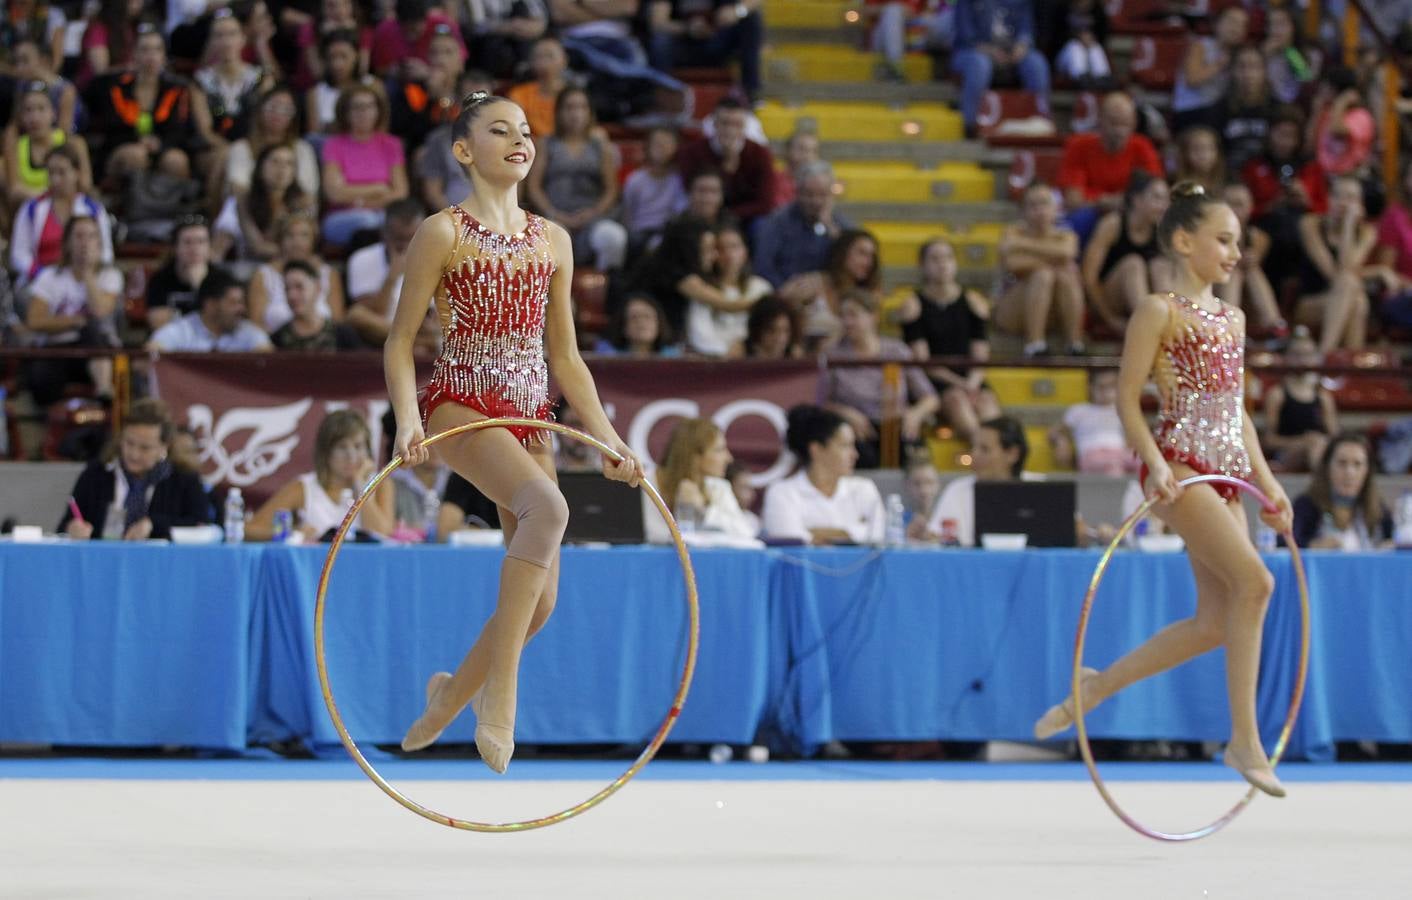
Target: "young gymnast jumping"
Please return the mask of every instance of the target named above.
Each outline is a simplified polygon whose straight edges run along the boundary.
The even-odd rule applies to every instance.
[[[1185,540],[1197,587],[1196,616],[1170,625],[1103,671],[1087,669],[1081,674],[1085,709],[1091,709],[1128,685],[1224,645],[1233,733],[1224,760],[1251,784],[1274,797],[1285,795],[1260,741],[1256,717],[1256,692],[1263,624],[1274,581],[1252,545],[1237,488],[1205,484],[1180,489],[1177,482],[1195,474],[1222,474],[1250,481],[1275,503],[1276,512],[1261,514],[1266,523],[1281,531],[1291,523],[1291,504],[1263,457],[1254,427],[1243,411],[1245,319],[1239,309],[1214,297],[1213,285],[1227,282],[1240,259],[1240,224],[1229,206],[1193,183],[1178,184],[1159,226],[1161,244],[1177,265],[1173,292],[1145,296],[1128,325],[1120,368],[1118,410],[1129,442],[1143,462],[1142,480],[1147,494],[1161,497],[1156,513]],[[1071,726],[1074,718],[1073,696],[1048,710],[1035,724],[1035,737],[1043,740]],[[1161,395],[1156,433],[1148,431],[1139,398],[1150,377]]]
[[[466,170],[473,188],[467,199],[424,220],[409,246],[405,278],[385,349],[385,374],[397,425],[395,449],[410,466],[428,459],[425,437],[471,421],[504,416],[549,420],[548,375],[551,370],[567,401],[581,417],[586,431],[624,456],[621,465],[604,460],[605,476],[637,486],[642,468],[607,419],[590,373],[578,353],[571,310],[572,246],[565,229],[518,207],[518,187],[534,162],[535,148],[523,109],[508,100],[477,91],[465,100],[455,126],[453,153]],[[548,431],[527,427],[483,429],[443,441],[435,447],[448,464],[498,505],[507,546],[496,609],[454,674],[437,671],[428,681],[426,708],[405,735],[401,747],[410,751],[429,746],[469,703],[477,718],[476,745],[488,767],[503,774],[513,753],[519,663],[523,646],[545,623],[556,602],[560,544],[569,512],[558,487]],[[430,383],[418,398],[412,350],[430,298],[434,298],[444,340]]]

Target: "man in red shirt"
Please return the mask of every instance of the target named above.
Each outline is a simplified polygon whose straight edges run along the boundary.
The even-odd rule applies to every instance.
[[[1156,149],[1146,137],[1135,133],[1137,119],[1136,106],[1125,93],[1113,92],[1104,97],[1100,109],[1097,133],[1071,135],[1065,143],[1058,180],[1069,209],[1074,210],[1096,204],[1105,212],[1120,208],[1131,174],[1136,170],[1144,170],[1158,177],[1164,177],[1162,165]]]
[[[729,96],[719,103],[714,113],[715,135],[709,138],[704,137],[683,147],[678,156],[678,162],[684,183],[689,183],[698,172],[709,169],[719,171],[723,179],[726,207],[743,225],[774,210],[775,175],[772,153],[767,147],[745,137],[747,115],[744,105]]]
[[[430,12],[428,0],[397,0],[394,17],[380,22],[374,30],[370,55],[370,66],[379,77],[398,76],[412,80],[424,80],[430,72],[428,64],[429,48],[434,36],[440,33],[452,34],[459,45],[463,64],[467,56],[464,40],[458,24],[439,12]]]

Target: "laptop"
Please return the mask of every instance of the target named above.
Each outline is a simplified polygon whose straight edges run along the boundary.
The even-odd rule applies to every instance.
[[[601,543],[632,544],[644,542],[644,516],[641,489],[607,479],[600,472],[560,472],[559,485],[569,507],[569,518],[563,543]]]
[[[1077,544],[1075,518],[1077,494],[1075,482],[1069,481],[978,481],[975,486],[975,531],[977,546],[983,534],[1026,534],[1028,547],[1073,547]]]

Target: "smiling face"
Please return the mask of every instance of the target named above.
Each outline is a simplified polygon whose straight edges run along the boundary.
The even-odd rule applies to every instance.
[[[1172,245],[1175,252],[1186,259],[1192,271],[1200,280],[1214,284],[1226,284],[1241,258],[1240,239],[1241,227],[1235,213],[1224,202],[1207,205],[1197,225],[1191,230],[1179,228],[1172,235]]]
[[[472,167],[475,173],[493,185],[506,186],[518,183],[527,175],[534,160],[536,151],[529,125],[522,109],[516,103],[501,100],[481,103],[475,107],[464,133],[453,142],[453,153],[462,165]]]

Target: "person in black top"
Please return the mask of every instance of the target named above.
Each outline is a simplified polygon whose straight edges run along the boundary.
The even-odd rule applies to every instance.
[[[1083,280],[1096,313],[1118,335],[1124,335],[1128,316],[1137,303],[1149,294],[1169,290],[1171,281],[1171,263],[1162,255],[1157,236],[1157,226],[1169,204],[1169,190],[1165,181],[1144,171],[1134,171],[1125,193],[1123,210],[1106,214],[1099,222],[1084,251],[1082,266]]]
[[[501,528],[498,506],[465,479],[453,472],[450,476],[443,492],[436,532],[439,541],[446,542],[450,534],[467,528],[478,529],[497,529]]]
[[[168,539],[173,526],[190,526],[213,523],[214,512],[197,474],[168,456],[175,429],[165,407],[159,400],[145,399],[134,403],[125,419],[117,441],[105,459],[91,463],[78,477],[71,495],[81,517],[66,509],[59,523],[59,530],[75,539],[121,539],[125,540]]]
[[[1267,452],[1278,460],[1284,471],[1309,471],[1323,455],[1329,435],[1338,432],[1338,415],[1333,394],[1321,384],[1320,374],[1316,369],[1323,360],[1307,327],[1296,326],[1285,355],[1287,365],[1309,365],[1310,371],[1289,374],[1267,391],[1265,398],[1265,420],[1270,430],[1263,442]]]
[[[153,332],[173,319],[199,310],[196,298],[197,290],[211,267],[211,236],[209,224],[202,216],[188,216],[177,220],[172,233],[172,253],[169,259],[149,280],[146,291],[147,321]]]

